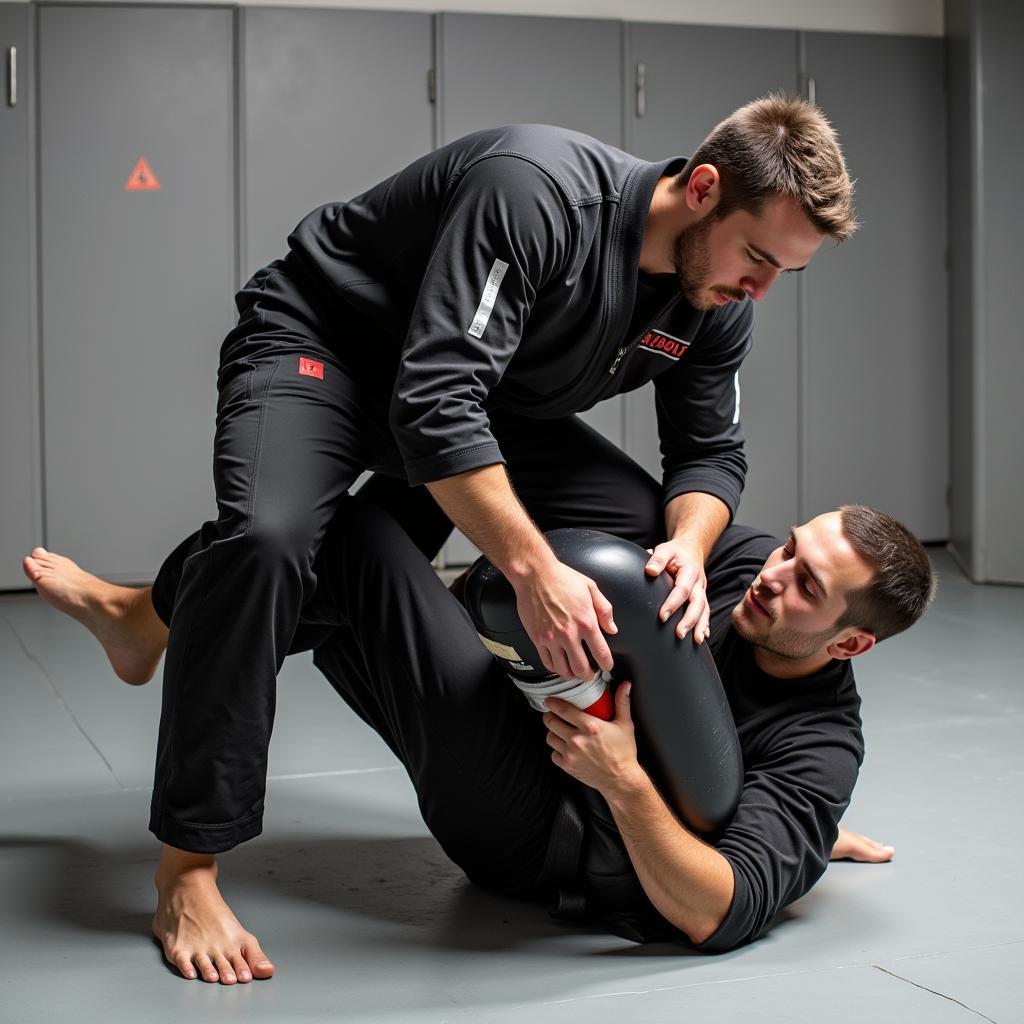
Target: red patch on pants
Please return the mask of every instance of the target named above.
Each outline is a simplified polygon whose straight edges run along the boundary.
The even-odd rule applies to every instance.
[[[310,376],[322,380],[324,379],[324,364],[318,361],[302,357],[300,357],[298,371],[300,375]]]

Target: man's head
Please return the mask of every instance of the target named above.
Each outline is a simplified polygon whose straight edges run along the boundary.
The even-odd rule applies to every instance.
[[[783,546],[773,552],[733,612],[732,623],[741,637],[755,645],[758,664],[772,675],[797,676],[814,671],[831,659],[846,660],[868,651],[876,643],[909,627],[923,614],[935,591],[935,576],[923,546],[905,526],[888,515],[863,506],[850,505],[818,517],[800,527],[794,527]]]
[[[708,309],[747,297],[762,299],[781,272],[803,270],[826,236],[843,241],[856,230],[852,186],[835,132],[820,110],[806,101],[773,95],[748,103],[714,128],[671,184],[681,195],[690,215],[686,226],[675,236],[671,257],[685,297],[695,308]]]

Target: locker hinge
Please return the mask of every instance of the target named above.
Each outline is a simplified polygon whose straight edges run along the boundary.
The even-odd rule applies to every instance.
[[[14,108],[17,104],[17,50],[15,46],[10,46],[7,53],[8,105]]]
[[[428,102],[432,104],[436,104],[436,70],[432,68],[427,71],[427,92]]]
[[[637,118],[644,118],[646,111],[646,70],[644,62],[638,62],[635,67],[635,112]]]

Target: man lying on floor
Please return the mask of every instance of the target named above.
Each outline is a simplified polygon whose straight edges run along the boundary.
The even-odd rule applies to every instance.
[[[793,529],[784,544],[750,528],[732,526],[721,536],[706,566],[711,614],[710,640],[742,748],[743,782],[737,811],[720,833],[699,839],[671,812],[637,758],[627,684],[617,687],[614,720],[604,722],[554,698],[543,716],[532,710],[482,643],[468,615],[403,529],[381,508],[350,497],[329,533],[317,565],[318,586],[290,650],[314,649],[314,663],[357,714],[381,735],[410,774],[426,824],[451,859],[476,883],[509,896],[548,900],[556,896],[547,862],[552,834],[566,796],[591,786],[603,799],[582,801],[583,849],[574,889],[587,916],[634,940],[674,939],[706,952],[729,950],[762,934],[778,911],[810,890],[832,859],[888,860],[893,849],[837,827],[857,778],[863,745],[851,660],[916,621],[934,594],[934,576],[922,546],[904,526],[882,513],[851,505]],[[25,569],[46,600],[86,624],[115,664],[141,653],[154,664],[166,635],[148,591],[114,587],[84,572],[66,558],[36,548]],[[230,983],[271,976],[274,966],[216,893],[198,893],[206,927],[189,932],[190,915],[161,899],[152,927],[168,958],[186,977]]]
[[[934,591],[933,574],[924,548],[902,524],[874,510],[850,505],[793,529],[784,544],[749,528],[731,527],[720,538],[707,565],[712,647],[737,728],[743,755],[743,790],[733,819],[706,843],[679,823],[637,759],[628,683],[618,686],[612,722],[592,717],[563,700],[551,699],[543,717],[530,708],[483,646],[463,609],[445,590],[428,563],[387,516],[354,500],[330,547],[322,617],[341,624],[315,649],[314,662],[349,705],[382,736],[410,773],[426,823],[451,859],[480,885],[512,896],[550,898],[545,862],[563,793],[582,782],[605,799],[580,802],[584,832],[580,873],[573,888],[585,899],[586,916],[636,940],[677,939],[704,951],[728,950],[759,935],[780,909],[807,892],[825,871],[864,751],[851,662],[879,641],[908,627],[922,614]]]

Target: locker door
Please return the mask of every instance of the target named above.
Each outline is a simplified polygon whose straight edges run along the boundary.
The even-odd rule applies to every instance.
[[[439,17],[440,144],[475,130],[511,123],[550,123],[584,132],[615,145],[622,145],[621,24],[604,20],[457,14],[444,14]],[[582,418],[621,447],[623,399],[616,397],[583,414]],[[477,553],[460,535],[450,543],[445,558],[451,563],[470,561]]]
[[[715,124],[744,103],[774,90],[794,94],[797,84],[797,33],[786,31],[630,23],[627,53],[627,149],[650,160],[693,152]],[[799,282],[792,277],[780,279],[755,310],[754,347],[741,372],[742,397],[741,412],[749,470],[737,520],[776,532],[788,530],[798,516],[798,336]],[[652,384],[626,397],[626,451],[660,481],[661,469]],[[643,65],[644,111],[640,115],[637,104],[637,65]]]
[[[622,143],[621,52],[621,24],[608,20],[466,14],[442,14],[439,19],[441,145],[474,130],[512,123],[547,123],[578,130],[617,146]]]
[[[244,223],[247,241],[242,271],[245,277],[286,252],[286,236],[304,215],[321,204],[350,198],[405,166],[433,148],[433,109],[429,100],[427,75],[433,64],[431,16],[391,12],[283,9],[251,7],[242,9],[244,48]]]
[[[29,6],[22,4],[4,4],[0,6],[0,65],[3,75],[0,96],[0,226],[0,375],[0,589],[26,588],[30,585],[20,570],[20,558],[42,541],[36,359],[33,316],[30,164],[29,91],[32,69],[29,51]]]
[[[948,417],[947,240],[944,56],[942,39],[868,35],[806,33],[806,70],[814,81],[817,100],[829,112],[840,133],[852,175],[857,179],[857,207],[862,229],[835,252],[823,252],[806,272],[805,415],[803,424],[805,513],[814,513],[851,501],[875,505],[903,520],[925,540],[947,538]]]
[[[456,14],[440,15],[441,91],[441,144],[478,129],[512,123],[549,123],[580,131],[620,147],[622,143],[621,24],[603,20]],[[622,442],[622,399],[614,398],[583,414],[582,418],[620,446]]]
[[[234,319],[235,233],[232,12],[224,8],[44,6],[39,9],[41,276],[47,543],[105,576],[126,580],[151,578],[170,547],[214,513],[210,473],[218,347]]]

